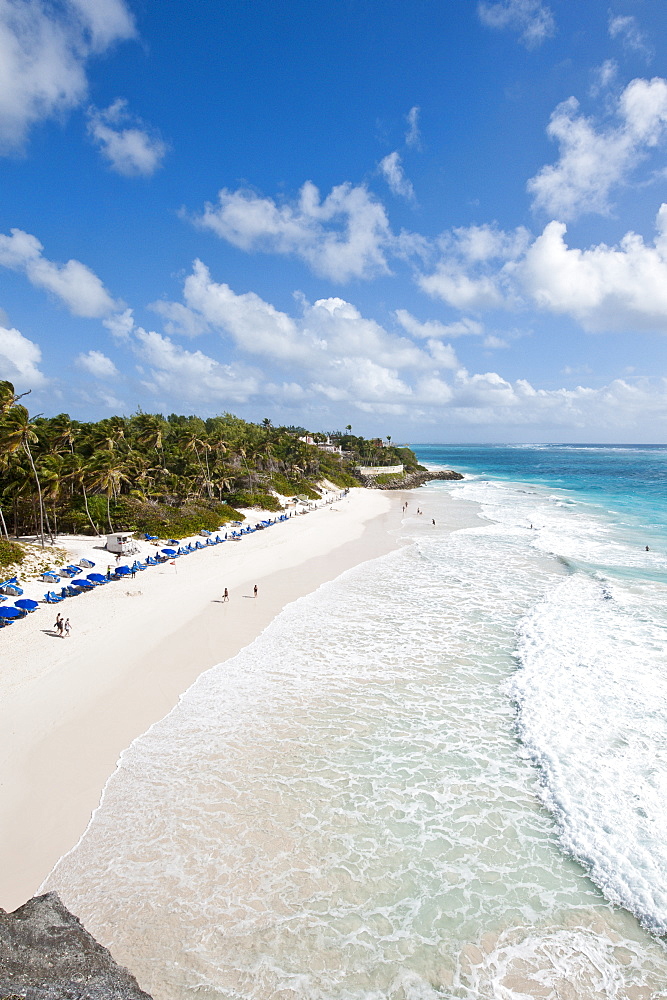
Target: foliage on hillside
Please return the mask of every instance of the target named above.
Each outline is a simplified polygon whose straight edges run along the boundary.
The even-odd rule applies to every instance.
[[[328,445],[343,451],[323,449],[329,437],[321,432],[310,435],[301,427],[274,427],[268,417],[260,424],[249,423],[228,412],[205,420],[195,416],[148,414],[140,411],[128,417],[114,416],[94,423],[75,421],[66,412],[51,418],[32,417],[9,381],[0,383],[0,535],[52,535],[58,532],[93,533],[124,527],[157,535],[178,537],[237,518],[236,506],[281,510],[277,495],[319,497],[317,484],[325,479],[340,487],[359,485],[354,473],[356,465],[394,465],[402,462],[409,471],[420,467],[410,449],[391,446],[390,439],[369,441],[350,433],[332,432]]]
[[[25,557],[25,553],[23,547],[18,543],[5,540],[0,540],[0,567],[16,565],[20,565],[23,561]]]

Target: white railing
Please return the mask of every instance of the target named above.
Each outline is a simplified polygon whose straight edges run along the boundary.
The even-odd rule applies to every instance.
[[[357,471],[364,475],[372,476],[384,474],[391,475],[402,474],[404,470],[404,466],[401,463],[400,465],[388,466],[357,466]]]

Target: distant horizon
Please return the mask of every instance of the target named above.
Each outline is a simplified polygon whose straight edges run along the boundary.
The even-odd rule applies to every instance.
[[[351,424],[364,436],[431,437],[440,425],[456,440],[566,441],[584,433],[595,441],[667,439],[667,39],[662,5],[593,0],[582,6],[563,0],[431,0],[305,4],[302,0],[200,5],[194,18],[186,0],[61,0],[14,0],[0,9],[7,84],[0,97],[0,375],[30,394],[30,411],[68,411],[75,419],[96,420],[118,412],[231,412],[257,422],[270,410],[277,424],[317,427]]]

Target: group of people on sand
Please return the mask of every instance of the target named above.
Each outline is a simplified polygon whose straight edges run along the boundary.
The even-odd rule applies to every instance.
[[[61,637],[69,637],[71,629],[71,626],[69,618],[63,619],[62,615],[58,613],[54,624],[54,628]]]
[[[222,602],[229,602],[229,592],[227,587],[225,587],[222,597]],[[258,586],[259,585],[255,584],[253,590],[253,597],[257,599],[258,593]]]
[[[408,505],[408,501],[405,501],[402,508],[403,513],[407,512]],[[423,511],[418,507],[416,511],[417,516],[418,515],[423,515]],[[436,521],[432,517],[432,523],[435,527]]]

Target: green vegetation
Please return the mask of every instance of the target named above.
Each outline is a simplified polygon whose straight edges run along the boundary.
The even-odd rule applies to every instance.
[[[403,473],[395,473],[393,474],[380,474],[373,476],[373,480],[380,485],[386,485],[395,484],[404,480],[406,475]]]
[[[42,540],[59,532],[96,533],[122,528],[178,539],[206,527],[209,531],[240,516],[235,508],[252,507],[278,511],[282,507],[275,494],[319,499],[318,483],[325,479],[341,488],[359,485],[354,473],[356,465],[395,465],[402,462],[408,471],[420,468],[411,449],[391,446],[391,438],[368,440],[351,434],[350,424],[344,432],[308,433],[303,427],[274,427],[267,417],[261,424],[249,423],[228,412],[205,420],[195,416],[148,414],[140,411],[128,417],[114,416],[92,423],[75,421],[66,412],[50,418],[31,416],[10,382],[0,381],[0,536],[37,534]]]
[[[5,540],[0,540],[0,567],[10,566],[15,564],[20,565],[23,561],[25,557],[25,553],[23,547],[18,543]]]

